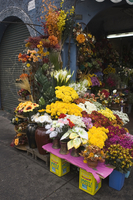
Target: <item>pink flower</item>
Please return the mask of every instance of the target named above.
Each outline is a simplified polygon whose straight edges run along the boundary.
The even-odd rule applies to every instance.
[[[54,128],[52,127],[51,126],[50,131],[54,131]]]

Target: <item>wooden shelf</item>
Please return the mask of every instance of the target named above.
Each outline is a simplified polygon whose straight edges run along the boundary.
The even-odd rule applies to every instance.
[[[19,98],[18,101],[21,102],[27,102],[31,100],[26,100]]]
[[[24,117],[23,115],[20,115],[16,114],[17,117],[20,118],[24,119],[28,117]]]
[[[25,145],[14,146],[15,148],[23,151],[27,151],[28,144],[23,144]]]
[[[26,135],[26,132],[21,132],[16,130],[16,128],[14,128],[15,132],[18,134],[19,133],[25,135]]]

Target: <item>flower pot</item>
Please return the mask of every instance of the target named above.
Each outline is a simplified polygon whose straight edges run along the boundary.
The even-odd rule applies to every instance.
[[[124,184],[125,176],[125,174],[120,172],[116,170],[112,170],[114,171],[109,175],[109,185],[110,187],[115,189],[119,191],[121,190]]]
[[[53,139],[53,143],[52,148],[57,149],[61,148],[60,147],[60,138],[57,137]]]
[[[73,148],[72,147],[71,156],[75,157],[79,157],[80,155],[79,156],[80,150],[78,147],[77,149]]]
[[[51,142],[51,139],[49,138],[49,134],[46,134],[46,130],[45,127],[38,127],[35,132],[35,138],[38,150],[40,154],[45,155],[46,153],[46,151],[41,147],[44,145]]]
[[[98,164],[98,161],[93,161],[88,159],[87,162],[88,167],[92,168],[96,168]]]
[[[67,148],[67,142],[65,142],[61,141],[61,147],[59,153],[65,155],[69,153],[68,149]]]
[[[28,124],[27,128],[26,133],[28,139],[28,143],[30,148],[37,148],[36,142],[35,139],[35,133],[37,126],[37,124],[35,123],[30,123],[32,124]]]

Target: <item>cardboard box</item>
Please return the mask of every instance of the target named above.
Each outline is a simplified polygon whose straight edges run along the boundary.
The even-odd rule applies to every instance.
[[[102,181],[101,177],[100,180],[101,180],[98,184],[97,182],[93,175],[91,174],[93,173],[88,172],[85,170],[81,168],[80,167],[79,178],[79,189],[80,189],[92,195],[94,195],[101,187]]]
[[[54,173],[55,174],[60,177],[66,174],[70,171],[70,163],[69,163],[63,159],[60,158],[51,153],[50,154],[50,171]]]

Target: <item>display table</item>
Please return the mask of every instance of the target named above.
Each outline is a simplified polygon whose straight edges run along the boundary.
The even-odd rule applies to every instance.
[[[83,162],[83,157],[79,156],[80,157],[74,157],[70,155],[70,153],[66,155],[63,155],[59,153],[60,149],[53,149],[52,147],[52,143],[48,143],[48,144],[42,146],[43,149],[53,154],[62,159],[64,159],[68,162],[74,165],[87,171],[88,172],[92,173],[98,184],[100,182],[100,178],[105,178],[111,174],[113,170],[114,169],[108,166],[103,163],[101,163],[99,162],[97,167],[95,168],[97,169],[93,169],[87,166],[87,164]]]

